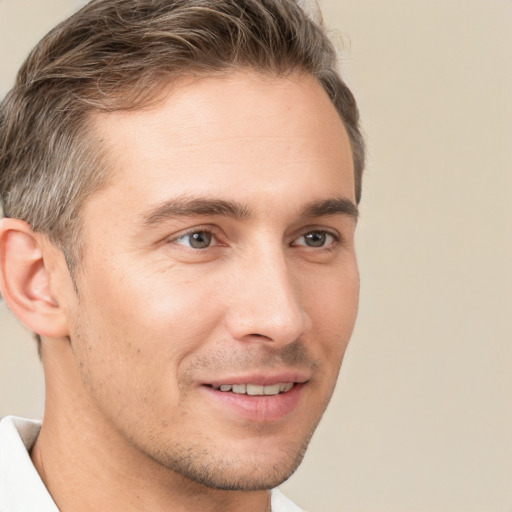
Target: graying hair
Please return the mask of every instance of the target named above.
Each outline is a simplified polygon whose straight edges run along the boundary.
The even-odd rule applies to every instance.
[[[281,76],[296,72],[313,75],[327,92],[345,125],[350,139],[355,169],[355,195],[358,203],[361,196],[361,180],[364,164],[364,144],[359,127],[359,115],[354,97],[338,73],[336,54],[321,22],[312,20],[294,0],[93,0],[52,30],[33,50],[19,71],[15,85],[0,106],[0,195],[5,216],[23,219],[36,231],[47,233],[51,240],[63,250],[71,272],[78,265],[81,253],[79,232],[81,207],[87,198],[102,186],[108,176],[108,166],[103,152],[89,132],[90,113],[141,108],[154,100],[164,85],[181,76],[226,72],[233,69],[251,69],[274,76]]]

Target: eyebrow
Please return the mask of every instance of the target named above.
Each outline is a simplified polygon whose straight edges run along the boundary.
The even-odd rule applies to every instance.
[[[193,198],[186,196],[182,196],[162,202],[141,216],[144,227],[149,227],[172,218],[196,216],[212,216],[217,215],[229,217],[239,220],[246,220],[252,217],[252,211],[242,203],[214,198]],[[320,217],[334,215],[345,215],[357,220],[358,216],[358,208],[353,202],[345,198],[330,198],[309,203],[300,212],[300,218]]]
[[[357,206],[350,200],[346,198],[333,198],[329,199],[314,201],[306,205],[303,209],[300,216],[303,218],[328,216],[341,214],[352,218],[357,221],[359,214]]]
[[[144,225],[148,227],[174,217],[201,216],[209,216],[218,215],[230,217],[240,220],[245,220],[251,217],[251,213],[247,207],[238,202],[219,199],[201,198],[192,198],[185,196],[180,197],[165,201],[154,208],[142,216]]]

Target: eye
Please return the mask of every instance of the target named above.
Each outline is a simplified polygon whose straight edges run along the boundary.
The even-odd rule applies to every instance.
[[[175,239],[173,243],[186,246],[195,249],[205,249],[211,246],[213,241],[215,240],[214,236],[212,232],[207,230],[197,230],[182,235]]]
[[[313,248],[323,248],[331,245],[338,240],[333,234],[327,231],[315,230],[304,234],[294,241],[292,245],[306,246]]]

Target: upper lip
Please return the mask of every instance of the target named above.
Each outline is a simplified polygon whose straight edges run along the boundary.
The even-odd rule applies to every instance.
[[[271,374],[265,373],[233,375],[222,377],[215,377],[214,379],[203,382],[204,385],[210,385],[216,387],[222,385],[251,384],[263,386],[267,386],[282,383],[304,383],[309,380],[309,376],[305,372],[293,371],[286,371],[288,372],[274,373]]]

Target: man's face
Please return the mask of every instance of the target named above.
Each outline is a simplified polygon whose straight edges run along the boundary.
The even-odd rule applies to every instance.
[[[356,316],[358,297],[358,273],[354,248],[354,185],[352,159],[346,131],[324,91],[312,77],[270,78],[253,73],[234,73],[222,78],[208,78],[175,83],[165,100],[146,110],[95,115],[94,128],[109,152],[111,175],[108,185],[89,200],[83,210],[85,254],[77,283],[79,293],[70,308],[70,339],[87,398],[80,407],[94,409],[101,419],[93,428],[106,428],[124,450],[134,450],[150,462],[211,487],[249,490],[274,487],[294,472],[331,395]]]

